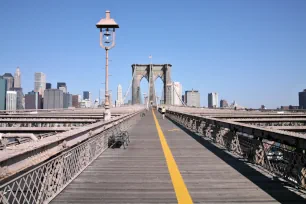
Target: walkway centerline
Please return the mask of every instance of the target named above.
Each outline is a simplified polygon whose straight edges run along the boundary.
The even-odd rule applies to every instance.
[[[153,110],[152,109],[153,117],[155,122],[159,137],[166,160],[167,165],[171,178],[172,182],[176,195],[176,196],[178,203],[186,204],[190,204],[193,203],[192,199],[190,195],[183,179],[177,165],[175,160],[169,147],[165,138],[165,137]]]

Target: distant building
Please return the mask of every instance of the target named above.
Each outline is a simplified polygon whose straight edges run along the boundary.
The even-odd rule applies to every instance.
[[[185,98],[186,104],[187,106],[196,107],[200,107],[200,95],[199,91],[195,90],[191,89],[193,90],[189,90],[185,91]]]
[[[7,80],[4,78],[0,76],[0,110],[6,110],[6,96],[7,84]]]
[[[10,91],[14,86],[14,79],[11,73],[6,73],[2,76],[4,80],[5,78],[7,82],[6,88],[6,91]]]
[[[83,100],[89,100],[90,98],[90,92],[88,91],[84,91],[83,94]]]
[[[42,109],[42,96],[38,93],[40,92],[36,92],[32,91],[33,92],[27,92],[29,93],[25,95],[25,109],[36,109],[36,97],[37,99],[37,109]]]
[[[280,109],[283,110],[289,110],[289,106],[281,106]]]
[[[261,105],[261,108],[259,109],[264,110],[266,109],[265,105]]]
[[[17,103],[16,107],[18,110],[26,108],[24,106],[24,100],[23,102],[24,98],[23,89],[21,88],[12,88],[12,91],[15,91],[17,94]]]
[[[90,108],[91,106],[91,100],[90,102],[87,98],[86,100],[82,100],[80,103],[80,108]]]
[[[14,88],[21,88],[21,74],[20,69],[18,66],[14,75]]]
[[[51,89],[52,88],[52,84],[50,83],[46,83],[46,89]]]
[[[172,105],[181,106],[182,104],[181,98],[180,98],[182,94],[182,84],[181,86],[180,82],[172,82],[171,91],[171,102],[170,104]]]
[[[72,95],[72,107],[79,108],[80,107],[79,100],[79,95]]]
[[[306,109],[306,89],[304,89],[303,92],[299,92],[299,108],[302,109]]]
[[[289,110],[298,110],[299,108],[299,106],[297,106],[289,105]]]
[[[226,100],[222,99],[221,101],[220,99],[220,108],[225,108],[229,107],[228,102]]]
[[[43,108],[46,109],[60,109],[64,107],[63,104],[63,92],[62,90],[54,89],[47,89],[49,90],[45,90],[44,95],[45,93]]]
[[[208,108],[217,108],[218,106],[218,93],[214,92],[210,93],[208,95]]]
[[[17,92],[13,91],[7,91],[6,94],[6,110],[13,111],[15,111],[17,107]]]
[[[123,104],[122,88],[123,87],[119,84],[117,88],[117,95],[116,106],[119,106]]]
[[[299,106],[296,106],[291,105],[287,106],[281,106],[280,109],[283,110],[295,110],[299,109]]]
[[[36,72],[34,75],[35,82],[34,83],[34,90],[35,92],[39,92],[42,97],[44,97],[44,92],[46,89],[46,75],[44,73],[40,72]]]
[[[144,99],[144,104],[147,104],[148,102],[148,96],[145,96]]]
[[[72,107],[72,94],[67,93],[63,93],[63,108],[67,108]]]
[[[57,85],[57,89],[64,91],[63,92],[63,93],[67,93],[67,86],[65,82],[58,82]]]

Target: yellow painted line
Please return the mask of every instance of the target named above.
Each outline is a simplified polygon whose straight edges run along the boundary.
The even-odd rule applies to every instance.
[[[177,200],[179,204],[192,204],[193,202],[191,197],[185,184],[177,165],[163,133],[153,110],[152,111],[157,130],[164,154],[168,168],[168,170],[170,174],[173,186],[176,194]]]

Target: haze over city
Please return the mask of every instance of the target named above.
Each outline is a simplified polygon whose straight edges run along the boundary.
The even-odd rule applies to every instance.
[[[220,99],[224,98],[230,102],[235,101],[245,107],[259,108],[263,103],[268,108],[275,108],[284,105],[298,105],[298,92],[306,88],[305,76],[306,72],[306,2],[302,0],[286,1],[282,0],[260,1],[161,1],[93,1],[52,1],[46,2],[29,0],[31,1],[1,1],[0,13],[1,32],[0,37],[0,73],[14,73],[18,65],[22,73],[22,85],[25,93],[33,90],[34,72],[44,72],[47,76],[47,80],[55,86],[56,82],[65,81],[71,93],[80,94],[85,90],[91,91],[94,98],[98,98],[100,89],[104,81],[105,51],[99,47],[99,32],[95,25],[107,9],[112,10],[112,15],[120,26],[117,35],[116,49],[110,51],[110,89],[115,91],[118,84],[122,85],[124,94],[128,87],[132,76],[131,65],[135,63],[149,63],[149,55],[153,56],[152,63],[172,63],[172,80],[181,82],[183,90],[198,89],[201,94],[201,106],[207,106],[207,93],[218,92]],[[161,95],[162,82],[157,79],[156,86],[157,95]],[[141,84],[142,92],[147,92],[148,83],[143,80]]]

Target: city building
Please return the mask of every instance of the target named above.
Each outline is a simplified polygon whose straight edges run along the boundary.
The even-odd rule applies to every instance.
[[[6,110],[13,111],[15,111],[17,107],[17,92],[15,91],[7,91],[6,94]]]
[[[14,88],[21,88],[21,74],[20,69],[18,66],[14,75]]]
[[[79,105],[80,102],[79,99],[79,95],[72,95],[72,107],[79,108],[80,107],[80,103]]]
[[[5,79],[7,81],[6,85],[7,83],[6,87],[6,91],[10,91],[14,86],[14,78],[11,73],[6,73],[2,76],[4,80]]]
[[[42,97],[44,97],[45,89],[46,91],[46,75],[44,73],[40,72],[36,72],[34,75],[35,82],[34,83],[34,90],[35,92],[39,92]]]
[[[57,89],[64,91],[63,92],[63,93],[67,93],[67,86],[65,82],[58,82],[57,85]]]
[[[36,101],[37,103],[37,109],[42,109],[43,106],[42,101],[42,96],[38,93],[40,92],[36,92],[32,91],[33,92],[28,92],[28,94],[25,94],[25,109],[36,109]]]
[[[84,91],[83,94],[83,100],[89,100],[90,98],[90,92],[88,91]]]
[[[80,108],[90,108],[91,106],[91,101],[87,99],[83,100],[80,102]]]
[[[306,109],[306,89],[304,89],[303,92],[299,92],[299,108],[302,109]]]
[[[172,82],[171,91],[170,90],[171,94],[171,103],[169,104],[173,105],[180,106],[182,105],[181,97],[182,93],[182,84],[181,86],[180,82]]]
[[[119,84],[117,88],[117,97],[116,106],[119,106],[123,104],[122,88],[123,87]]]
[[[15,91],[17,94],[17,103],[16,107],[18,110],[26,108],[25,107],[24,102],[24,98],[23,89],[21,88],[12,88],[12,91]]]
[[[44,91],[44,100],[43,109],[59,109],[64,107],[63,104],[64,103],[63,98],[63,92],[62,90],[54,89],[49,89]]]
[[[200,107],[200,94],[198,90],[192,90],[194,89],[185,91],[185,98],[186,104],[187,106],[196,107]]]
[[[46,83],[46,89],[52,89],[52,84],[50,83]]]
[[[208,95],[208,108],[217,108],[218,106],[218,93],[214,92],[210,93]]]
[[[63,93],[63,108],[67,108],[72,107],[72,94],[67,93]]]
[[[299,108],[299,106],[297,106],[289,105],[289,110],[298,110]]]
[[[289,110],[289,106],[281,106],[280,109],[283,110]]]
[[[220,99],[220,108],[225,108],[229,107],[228,102],[226,100],[222,99],[221,101]]]
[[[0,76],[0,110],[6,110],[6,98],[7,84],[7,80],[4,78]]]
[[[283,110],[295,110],[299,109],[299,106],[296,106],[291,105],[287,106],[281,106],[280,109]]]

